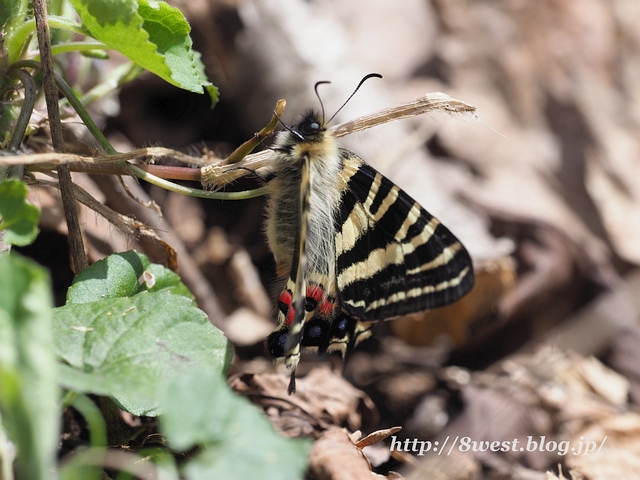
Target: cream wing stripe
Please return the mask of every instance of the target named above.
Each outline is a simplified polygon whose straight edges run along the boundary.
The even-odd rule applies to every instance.
[[[457,277],[440,283],[436,285],[429,285],[422,288],[416,288],[406,291],[402,291],[395,293],[389,297],[380,299],[370,303],[368,306],[364,300],[356,302],[346,302],[351,306],[355,308],[364,308],[365,311],[371,311],[383,306],[404,301],[410,298],[413,298],[454,287],[460,284],[469,272],[470,267],[466,266]]]
[[[410,270],[406,270],[408,275],[412,275],[429,270],[437,268],[446,264],[453,259],[456,253],[461,250],[462,246],[458,241],[456,243],[444,248],[441,254],[440,254],[435,258],[431,261],[424,264],[419,267]]]
[[[351,265],[338,274],[338,286],[344,286],[356,280],[369,277],[382,270],[388,265],[393,264],[398,265],[404,263],[405,256],[412,254],[416,248],[428,242],[434,233],[439,221],[434,217],[425,226],[420,234],[415,236],[409,243],[390,243],[384,248],[377,249],[371,252],[365,260]],[[433,268],[447,263],[460,248],[461,244],[457,243],[445,248],[440,255],[426,265],[434,265],[423,269]],[[409,216],[395,237],[400,239],[405,238],[408,230],[417,219],[416,217],[412,223]],[[414,270],[410,271],[416,273],[421,270]]]

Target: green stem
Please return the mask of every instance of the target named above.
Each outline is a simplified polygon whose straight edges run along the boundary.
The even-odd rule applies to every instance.
[[[95,447],[107,447],[107,439],[106,426],[100,410],[96,404],[87,396],[83,394],[77,396],[71,404],[84,418],[88,425],[91,445]]]
[[[105,50],[111,48],[104,44],[93,41],[87,41],[85,42],[69,42],[56,45],[52,46],[52,54],[56,55],[73,51],[84,51],[101,50]],[[39,54],[32,57],[32,60],[39,61],[40,57]]]
[[[79,394],[78,392],[73,390],[68,390],[70,391],[67,391],[62,401],[62,410],[64,410],[70,406],[71,406]]]
[[[11,152],[17,152],[23,139],[34,108],[36,97],[36,91],[35,82],[29,73],[21,69],[9,70],[9,75],[17,78],[23,83],[25,94],[23,103],[12,134],[7,146],[7,150]],[[0,178],[5,178],[6,175],[14,177],[21,178],[25,168],[21,165],[8,168],[4,167],[0,168]]]
[[[81,103],[86,107],[94,101],[105,96],[119,88],[124,84],[138,77],[144,70],[141,66],[133,62],[128,63],[114,68],[102,82],[91,89],[81,97]]]
[[[236,192],[219,192],[202,190],[185,187],[168,181],[144,171],[134,165],[124,162],[119,162],[115,164],[124,169],[132,175],[162,188],[178,193],[200,198],[226,200],[243,200],[265,195],[268,188],[264,187],[252,190]]]

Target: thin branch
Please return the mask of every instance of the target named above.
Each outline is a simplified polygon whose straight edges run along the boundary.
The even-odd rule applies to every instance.
[[[24,155],[20,155],[9,157],[0,157],[0,165],[36,165],[43,168],[52,167],[62,164],[78,163],[81,164],[112,164],[123,161],[142,159],[171,158],[186,164],[201,167],[205,165],[205,161],[200,157],[193,157],[172,149],[160,147],[152,147],[148,148],[143,148],[124,153],[97,155],[92,157],[73,154],[48,153]]]
[[[64,152],[64,142],[59,108],[58,103],[58,90],[55,83],[51,50],[50,35],[45,0],[34,0],[33,4],[39,48],[41,55],[40,63],[43,87],[46,101],[53,146],[55,151],[60,152]]]
[[[122,176],[118,175],[117,177],[119,180],[121,186],[125,192],[133,201],[146,208],[151,208],[155,210],[159,218],[163,218],[163,214],[161,209],[159,205],[152,199],[147,200],[143,200],[136,197],[131,191],[128,186],[124,181]]]
[[[38,41],[41,57],[41,69],[43,85],[47,107],[53,147],[56,152],[64,152],[64,142],[58,102],[58,92],[54,76],[49,27],[45,0],[34,0],[33,2]],[[73,190],[71,175],[67,167],[62,165],[57,167],[61,189],[61,193],[69,235],[70,252],[72,261],[72,269],[76,274],[85,269],[88,264],[83,242]]]

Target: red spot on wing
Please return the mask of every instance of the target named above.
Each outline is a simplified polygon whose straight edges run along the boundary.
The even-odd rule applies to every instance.
[[[290,326],[293,322],[295,311],[294,307],[292,305],[292,295],[290,291],[285,288],[280,295],[278,303],[280,311],[281,311],[285,318],[285,325]]]
[[[279,302],[280,302],[288,307],[291,307],[292,301],[292,295],[287,289],[283,290],[279,298]]]
[[[321,299],[324,293],[324,291],[322,287],[318,285],[310,284],[312,285],[307,286],[306,295],[306,297],[311,298],[317,302],[319,302]]]
[[[320,306],[320,311],[321,315],[326,316],[330,316],[333,311],[335,307],[335,301],[332,301],[327,298],[325,299],[324,299]]]

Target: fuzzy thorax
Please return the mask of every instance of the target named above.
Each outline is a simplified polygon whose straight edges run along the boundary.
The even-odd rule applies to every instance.
[[[315,113],[311,112],[304,116],[299,124],[280,133],[274,145],[275,159],[273,166],[274,178],[268,183],[269,197],[267,209],[267,236],[270,248],[276,258],[278,275],[289,275],[298,244],[298,233],[300,229],[299,204],[301,181],[301,170],[305,158],[309,159],[310,171],[310,189],[307,252],[308,261],[307,272],[314,272],[324,275],[330,279],[331,284],[335,278],[335,241],[336,219],[340,204],[341,193],[339,183],[339,173],[342,166],[335,139],[326,130]],[[332,291],[334,285],[324,285]]]

